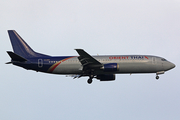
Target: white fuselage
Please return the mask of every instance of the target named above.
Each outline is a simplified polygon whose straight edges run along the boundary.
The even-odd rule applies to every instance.
[[[117,73],[155,73],[161,71],[166,71],[173,67],[173,64],[160,57],[153,56],[135,55],[125,55],[123,56],[114,55],[110,56],[93,56],[94,58],[103,64],[112,63],[117,63],[119,66],[119,70],[114,73]],[[77,57],[72,57],[72,58],[62,62],[54,69],[52,73],[57,74],[79,74],[81,73],[83,68]],[[101,74],[103,71],[99,70],[101,71],[97,71],[96,70],[97,74]],[[112,73],[111,71],[110,73]],[[163,61],[164,60],[166,61]]]

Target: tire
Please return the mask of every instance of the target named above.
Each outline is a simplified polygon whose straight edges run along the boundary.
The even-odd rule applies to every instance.
[[[93,83],[92,82],[92,79],[88,79],[87,82],[89,84]]]
[[[156,76],[157,81],[159,78],[159,76]]]

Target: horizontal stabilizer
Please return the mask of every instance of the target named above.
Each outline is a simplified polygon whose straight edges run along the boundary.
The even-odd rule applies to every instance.
[[[7,64],[12,64],[12,62],[6,62],[8,63],[4,63]]]
[[[10,51],[7,51],[7,52],[13,61],[18,61],[22,62],[27,61],[26,59]]]

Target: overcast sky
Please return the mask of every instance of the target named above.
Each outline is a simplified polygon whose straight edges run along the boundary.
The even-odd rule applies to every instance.
[[[84,120],[176,120],[180,120],[180,77],[179,73],[180,57],[180,0],[99,0],[8,0],[1,0],[0,3],[0,59],[0,120]],[[78,55],[74,49],[81,48],[85,50],[92,55],[116,55],[137,54],[154,55],[163,57],[177,65],[176,68],[167,72],[163,75],[160,75],[160,79],[157,81],[154,74],[136,74],[116,75],[116,80],[111,82],[101,82],[95,79],[91,85],[87,84],[87,77],[77,79],[73,79],[64,75],[56,75],[41,73],[30,71],[11,65],[3,64],[11,60],[6,51],[12,51],[11,44],[7,32],[10,29],[16,30],[27,43],[36,51],[53,56],[70,55]]]

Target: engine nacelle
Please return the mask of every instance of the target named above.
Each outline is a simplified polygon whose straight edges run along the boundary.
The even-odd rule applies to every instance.
[[[107,75],[97,75],[97,79],[99,79],[101,81],[111,81],[115,80],[115,74],[111,74]]]
[[[116,63],[107,63],[109,64],[104,64],[103,69],[105,72],[114,72],[119,70],[119,65]]]

